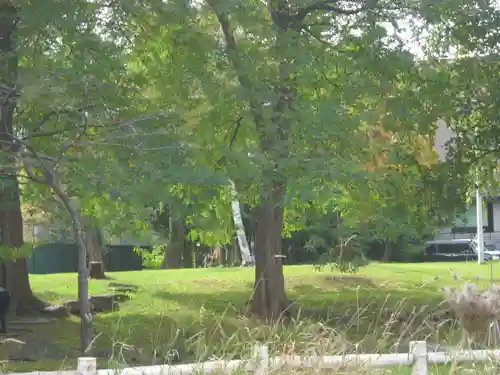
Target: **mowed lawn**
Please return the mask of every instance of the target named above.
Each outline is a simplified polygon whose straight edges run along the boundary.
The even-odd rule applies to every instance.
[[[404,350],[409,340],[426,338],[430,341],[456,340],[458,328],[438,322],[426,323],[424,315],[442,303],[442,286],[459,286],[468,281],[486,287],[491,279],[500,281],[500,263],[480,266],[471,262],[464,263],[390,264],[374,263],[362,269],[355,275],[341,275],[326,267],[321,271],[314,271],[312,266],[285,266],[285,279],[288,296],[304,311],[294,323],[267,328],[255,320],[245,318],[244,313],[252,294],[254,274],[253,268],[221,268],[108,273],[110,280],[90,280],[90,295],[109,292],[108,283],[115,282],[136,284],[139,288],[129,301],[121,303],[119,311],[94,315],[95,342],[93,348],[94,354],[102,358],[102,362],[131,365],[204,360],[212,355],[235,358],[249,355],[251,346],[256,340],[274,343],[273,351],[308,350],[314,340],[333,353],[352,349],[351,345],[362,343],[361,347],[370,351],[389,351],[395,342],[399,342]],[[76,316],[39,326],[19,339],[28,340],[43,337],[66,362],[62,367],[73,367],[79,346],[79,321]],[[49,302],[56,303],[77,298],[77,274],[56,274],[52,275],[31,275],[32,286],[35,293]],[[53,369],[58,359],[48,353],[46,360],[28,364],[8,362],[8,370]]]

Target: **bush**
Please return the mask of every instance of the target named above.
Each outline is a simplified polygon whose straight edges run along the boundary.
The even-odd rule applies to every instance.
[[[347,240],[340,239],[338,245],[332,248],[326,253],[320,255],[314,265],[315,269],[320,269],[326,265],[330,265],[331,269],[335,269],[342,273],[357,273],[360,267],[367,265],[369,263],[364,254],[364,245],[357,235],[353,235],[346,239]]]
[[[160,269],[164,258],[164,250],[166,245],[160,245],[155,247],[150,251],[146,251],[141,248],[137,248],[133,249],[142,256],[142,264],[144,268],[149,269]]]

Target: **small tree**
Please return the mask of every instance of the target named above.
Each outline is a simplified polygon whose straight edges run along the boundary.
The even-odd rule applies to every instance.
[[[59,182],[54,168],[49,167],[49,163],[43,160],[33,148],[19,139],[12,135],[18,145],[24,170],[29,180],[35,183],[46,185],[60,201],[67,211],[71,219],[73,237],[78,249],[78,294],[81,325],[81,333],[80,337],[82,354],[86,354],[90,348],[92,337],[92,317],[88,286],[89,269],[87,267],[87,257],[88,253],[87,248],[84,227],[82,223],[80,215],[75,205],[62,186]]]

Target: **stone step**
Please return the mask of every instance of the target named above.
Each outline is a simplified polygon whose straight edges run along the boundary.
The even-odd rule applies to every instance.
[[[53,316],[64,316],[68,314],[67,307],[63,305],[49,305],[44,308],[44,309],[40,311],[41,313]]]
[[[105,294],[90,296],[89,298],[91,306],[91,310],[94,312],[106,312],[115,311],[119,309],[119,302],[125,301],[130,299],[129,295],[121,293],[108,293],[110,294]],[[71,314],[79,314],[80,310],[80,305],[79,300],[73,300],[69,301],[66,301],[65,304]]]
[[[135,292],[138,290],[138,286],[134,284],[129,284],[113,282],[110,282],[108,285],[109,288],[114,290],[128,292]]]

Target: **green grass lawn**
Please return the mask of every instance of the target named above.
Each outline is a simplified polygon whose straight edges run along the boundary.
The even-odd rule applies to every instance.
[[[249,356],[252,344],[258,341],[270,342],[272,353],[293,351],[303,353],[320,348],[331,355],[356,348],[364,352],[386,352],[398,348],[402,351],[407,351],[408,342],[415,339],[426,339],[430,342],[457,342],[458,328],[450,323],[429,321],[428,314],[442,302],[441,286],[458,286],[469,280],[486,287],[490,280],[490,265],[481,266],[471,263],[371,264],[355,275],[341,275],[327,268],[315,273],[312,266],[289,266],[285,268],[287,293],[304,311],[293,323],[270,327],[243,316],[252,293],[254,273],[253,268],[223,268],[107,273],[112,280],[90,281],[90,294],[107,293],[110,281],[136,284],[139,288],[130,301],[122,303],[119,311],[94,316],[95,341],[93,349],[95,355],[101,357],[100,368],[123,363],[129,365],[163,363],[169,360],[187,362],[206,359],[211,356],[238,358]],[[32,363],[6,362],[6,371],[49,370],[56,366],[74,368],[79,346],[79,321],[76,316],[45,325],[37,326],[34,332],[22,334],[21,340],[45,340],[50,343],[40,345],[52,346],[66,361],[48,355],[46,360]],[[77,286],[75,273],[74,274],[31,275],[32,288],[38,296],[53,303],[76,298]],[[500,279],[500,262],[493,265],[493,280]]]

